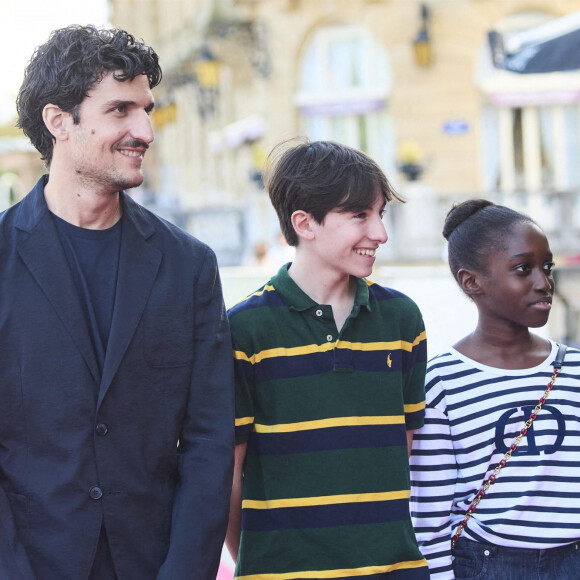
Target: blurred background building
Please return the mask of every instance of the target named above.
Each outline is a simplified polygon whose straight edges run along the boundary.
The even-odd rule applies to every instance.
[[[147,155],[145,183],[132,194],[154,210],[213,246],[222,267],[263,264],[272,270],[277,258],[268,259],[268,248],[285,257],[289,254],[278,244],[279,225],[262,185],[261,173],[268,151],[280,141],[302,135],[312,139],[333,139],[361,149],[377,160],[407,203],[390,206],[385,217],[390,239],[378,255],[377,266],[413,265],[443,268],[444,241],[440,233],[444,217],[453,202],[482,196],[530,214],[545,229],[558,259],[562,312],[559,336],[578,338],[580,266],[573,264],[580,250],[580,8],[578,0],[232,0],[109,0],[111,22],[143,38],[159,52],[165,79],[155,91],[157,106],[153,116],[157,142]],[[6,204],[26,193],[42,170],[35,156],[25,149],[10,152],[21,160],[0,180],[0,203]],[[8,172],[0,135],[0,174]]]
[[[335,140],[360,148],[378,160],[398,190],[408,199],[407,205],[393,207],[388,218],[390,241],[382,255],[383,260],[439,260],[444,247],[439,228],[452,201],[475,196],[488,197],[529,213],[547,230],[554,249],[563,255],[576,253],[580,247],[580,62],[571,70],[533,73],[502,70],[500,48],[508,55],[550,34],[545,25],[561,23],[552,36],[561,34],[562,17],[568,16],[568,28],[580,28],[577,0],[432,0],[425,2],[402,0],[111,0],[113,23],[127,28],[151,43],[161,55],[165,78],[156,96],[160,106],[155,114],[158,144],[143,195],[153,194],[162,211],[178,213],[188,229],[212,241],[224,264],[241,264],[258,242],[274,243],[279,229],[261,185],[260,173],[266,153],[279,141],[298,135]],[[567,61],[576,58],[570,49]]]
[[[549,326],[539,332],[570,344],[580,344],[580,4],[578,0],[253,0],[101,0],[108,3],[110,25],[123,27],[153,46],[160,56],[165,78],[155,90],[155,144],[146,155],[144,185],[130,192],[142,203],[209,244],[217,253],[227,307],[258,287],[293,253],[280,239],[278,223],[262,185],[261,172],[268,153],[275,144],[296,136],[335,140],[361,149],[377,160],[406,203],[389,206],[385,219],[390,241],[379,250],[373,281],[397,288],[415,300],[424,314],[430,357],[448,347],[474,328],[477,316],[474,305],[462,295],[447,269],[441,227],[451,203],[481,196],[530,214],[546,231],[556,258],[556,295]],[[0,211],[25,195],[45,170],[36,151],[11,122],[0,128]],[[232,564],[226,552],[218,580],[232,579]]]

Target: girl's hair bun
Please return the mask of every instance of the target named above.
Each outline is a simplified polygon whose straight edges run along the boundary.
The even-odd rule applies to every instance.
[[[493,202],[482,199],[473,199],[454,205],[448,213],[446,217],[442,233],[445,239],[449,240],[450,235],[454,232],[456,228],[472,216],[486,207],[491,205],[495,205]]]

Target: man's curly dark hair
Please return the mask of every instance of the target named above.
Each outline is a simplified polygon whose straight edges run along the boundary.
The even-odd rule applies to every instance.
[[[121,81],[132,80],[142,73],[147,76],[150,88],[157,86],[161,80],[162,75],[158,56],[153,49],[122,29],[98,29],[93,26],[72,25],[52,32],[47,42],[36,49],[25,70],[23,83],[19,91],[16,103],[18,115],[17,125],[25,132],[49,168],[52,159],[54,139],[43,122],[43,109],[48,104],[54,104],[64,111],[72,113],[74,124],[79,122],[79,106],[89,91],[112,71],[116,80]]]

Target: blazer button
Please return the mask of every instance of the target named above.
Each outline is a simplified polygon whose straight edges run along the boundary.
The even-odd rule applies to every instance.
[[[99,423],[96,427],[96,433],[100,436],[104,436],[108,433],[108,429],[107,425],[103,423]]]
[[[97,486],[94,486],[90,488],[89,493],[90,498],[94,500],[98,500],[102,498],[103,493],[101,489]]]

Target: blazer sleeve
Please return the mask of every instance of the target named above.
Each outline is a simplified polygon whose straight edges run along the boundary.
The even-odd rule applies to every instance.
[[[3,488],[0,485],[0,578],[4,578],[12,580],[34,580],[35,576],[24,548],[18,537],[18,532],[13,518],[9,500]]]
[[[158,580],[180,580],[194,577],[198,580],[215,580],[217,573],[227,525],[233,474],[234,444],[234,392],[232,346],[215,254],[207,247],[194,289],[195,296],[194,357],[188,405],[186,409],[179,444],[178,461],[179,479],[173,507],[170,544],[166,560],[159,571]]]

